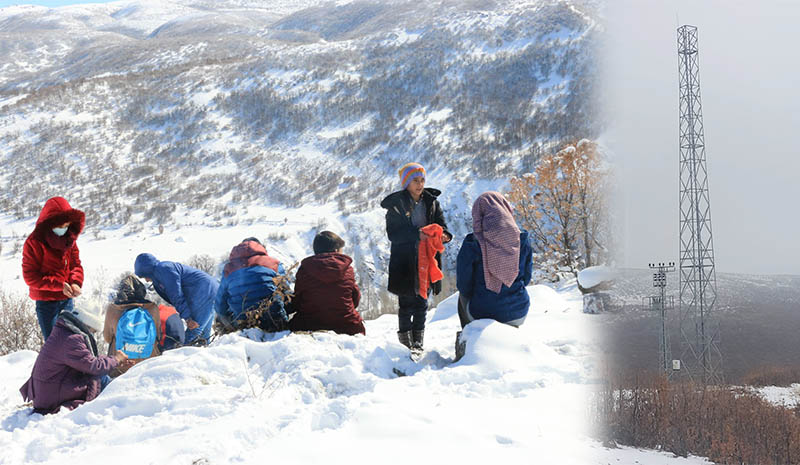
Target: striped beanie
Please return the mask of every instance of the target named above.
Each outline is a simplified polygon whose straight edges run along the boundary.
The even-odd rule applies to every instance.
[[[405,165],[398,171],[403,189],[406,189],[412,180],[417,177],[426,177],[426,172],[424,168],[421,164],[412,162]]]

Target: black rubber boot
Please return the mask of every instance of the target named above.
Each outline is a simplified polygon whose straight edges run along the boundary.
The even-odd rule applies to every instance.
[[[398,331],[397,333],[399,342],[410,349],[412,346],[412,332],[410,331]]]
[[[413,330],[412,333],[412,348],[416,349],[421,351],[423,349],[424,335],[424,330]]]
[[[466,345],[466,341],[462,341],[461,338],[462,332],[458,331],[456,336],[455,349],[455,357],[454,362],[458,361],[465,355]]]

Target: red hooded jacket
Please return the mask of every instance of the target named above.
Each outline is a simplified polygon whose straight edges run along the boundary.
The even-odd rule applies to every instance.
[[[40,214],[33,232],[29,235],[24,244],[22,266],[23,277],[29,288],[29,295],[33,300],[52,301],[68,299],[63,293],[63,283],[83,285],[84,275],[79,256],[79,252],[76,242],[85,225],[85,216],[83,212],[72,208],[63,197],[53,197],[46,202]],[[70,222],[68,230],[64,236],[59,237],[52,232],[52,228]]]
[[[365,334],[362,316],[355,310],[360,300],[360,292],[356,283],[351,258],[341,253],[331,252],[314,255],[304,259],[296,274],[295,291],[293,302],[296,313],[289,323],[289,327],[292,331],[315,330],[331,330],[343,334]]]

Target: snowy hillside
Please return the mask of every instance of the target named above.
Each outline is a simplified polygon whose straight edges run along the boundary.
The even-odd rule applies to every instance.
[[[30,414],[30,408],[21,408],[17,390],[29,373],[36,353],[23,351],[0,359],[4,376],[0,393],[0,447],[4,452],[0,463],[95,463],[115,456],[115,463],[251,463],[265,457],[287,463],[367,463],[384,462],[397,453],[418,454],[417,462],[432,463],[455,460],[470,464],[500,459],[508,463],[528,463],[535,453],[535,463],[585,463],[593,447],[584,430],[592,352],[574,292],[557,293],[540,285],[529,290],[537,305],[521,330],[483,320],[468,327],[467,357],[452,365],[454,334],[458,326],[454,297],[430,314],[426,357],[416,365],[395,339],[396,319],[388,315],[367,323],[367,337],[352,337],[321,333],[310,335],[282,333],[268,336],[254,329],[246,335],[227,335],[207,349],[183,348],[143,363],[112,383],[98,399],[76,410],[46,417]]]
[[[444,212],[458,240],[466,234],[471,200],[487,189],[504,189],[510,176],[533,169],[540,154],[568,137],[595,137],[602,127],[593,92],[596,70],[594,47],[599,33],[595,2],[550,0],[479,2],[287,2],[227,1],[139,1],[59,8],[11,7],[0,9],[0,193],[0,210],[15,220],[31,221],[47,197],[61,194],[87,213],[87,233],[103,236],[107,230],[123,227],[134,233],[194,225],[215,227],[283,220],[258,211],[262,206],[304,208],[313,204],[329,210],[344,228],[339,231],[366,261],[377,265],[388,249],[378,202],[398,187],[396,169],[409,161],[421,161],[429,170],[428,186],[441,189]],[[21,230],[2,229],[3,254],[23,239]],[[360,276],[380,288],[386,280],[382,267],[374,266]]]
[[[596,341],[591,335],[592,316],[581,313],[580,296],[574,283],[557,290],[542,285],[529,288],[533,305],[525,325],[518,329],[481,319],[466,328],[467,355],[453,364],[455,331],[459,328],[455,295],[429,313],[425,358],[416,365],[395,339],[396,318],[389,315],[367,322],[367,336],[350,337],[325,333],[265,335],[257,330],[225,336],[207,348],[182,348],[140,364],[115,381],[96,400],[71,412],[42,417],[21,404],[17,389],[29,375],[36,353],[25,351],[0,358],[0,434],[1,464],[38,463],[105,463],[114,456],[114,463],[260,463],[267,459],[287,463],[401,463],[413,456],[415,463],[589,464],[624,463],[661,464],[706,464],[701,459],[676,459],[664,454],[630,449],[606,449],[590,438],[586,429],[589,397],[592,390]]]

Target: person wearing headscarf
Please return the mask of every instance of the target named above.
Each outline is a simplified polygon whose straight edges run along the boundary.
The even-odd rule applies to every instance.
[[[473,233],[466,236],[457,257],[457,286],[459,293],[459,312],[462,328],[473,320],[487,318],[518,327],[525,321],[530,304],[530,298],[525,287],[530,283],[532,272],[532,249],[530,245],[528,232],[519,228],[514,220],[512,207],[502,194],[490,191],[479,196],[472,207]]]
[[[391,244],[389,268],[388,291],[398,296],[399,341],[407,347],[418,350],[423,348],[425,322],[428,305],[428,295],[423,296],[419,295],[419,266],[418,259],[421,240],[426,240],[427,236],[422,230],[428,225],[437,224],[442,227],[442,242],[447,243],[452,239],[452,235],[447,229],[442,209],[437,198],[442,192],[433,188],[425,187],[426,171],[420,163],[409,163],[400,168],[399,173],[402,190],[392,193],[382,200],[381,207],[387,210],[386,217],[386,231]],[[441,281],[437,281],[429,287],[433,294],[438,294],[441,290]],[[436,253],[435,257],[438,268],[442,269],[440,253]]]
[[[72,208],[65,198],[54,197],[47,200],[37,220],[34,230],[28,237],[23,245],[22,268],[23,279],[29,287],[29,295],[35,302],[38,322],[45,341],[48,338],[60,312],[74,308],[73,299],[81,295],[84,276],[76,240],[85,227],[85,216],[83,212]]]

